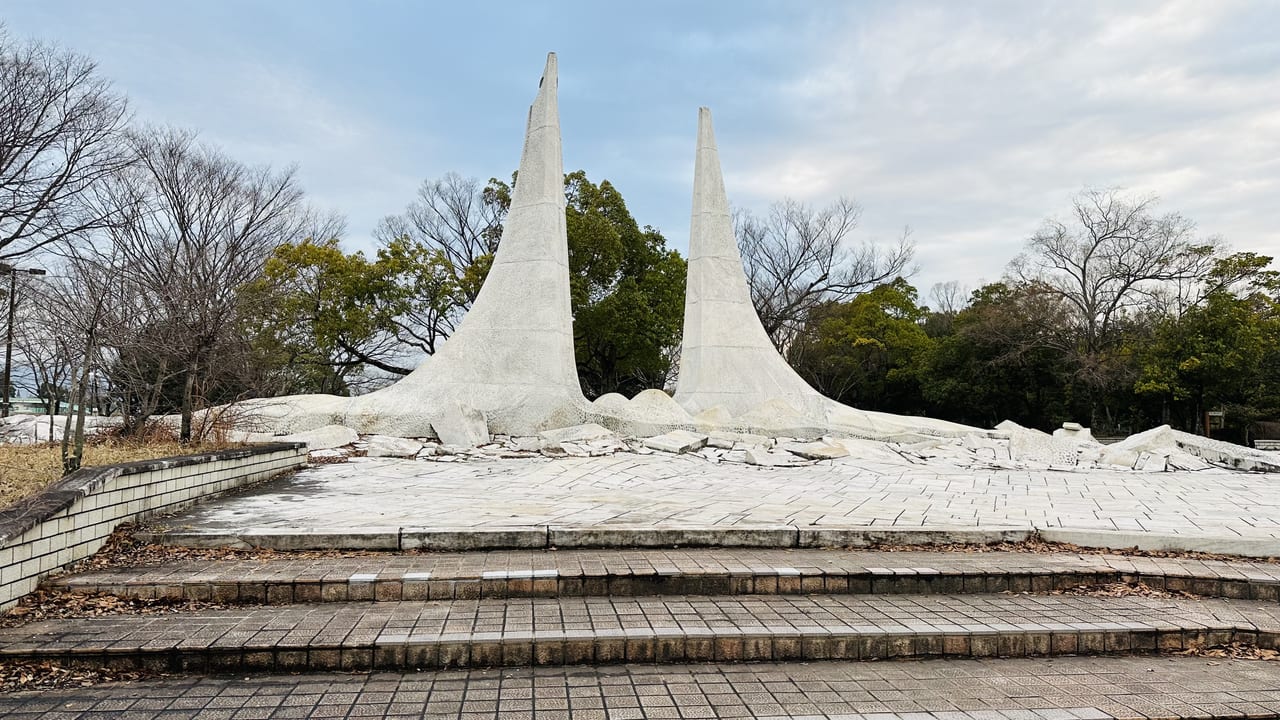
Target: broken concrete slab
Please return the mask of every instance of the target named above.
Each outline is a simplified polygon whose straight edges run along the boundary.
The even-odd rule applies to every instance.
[[[308,460],[313,463],[324,464],[342,462],[346,461],[348,457],[348,453],[340,449],[320,449],[309,452],[308,456]]]
[[[746,464],[768,467],[792,467],[812,464],[814,462],[799,457],[788,452],[771,450],[760,447],[755,447],[744,450]]]
[[[1166,424],[1131,436],[1109,447],[1120,449],[1142,451],[1163,451],[1167,455],[1174,450],[1183,450],[1214,464],[1240,470],[1266,472],[1280,472],[1280,453],[1267,452],[1175,430]]]
[[[648,448],[677,454],[696,451],[705,446],[709,436],[684,430],[676,430],[658,436],[647,438],[643,441],[643,445]]]
[[[821,440],[806,443],[794,442],[783,445],[782,449],[803,458],[813,460],[832,460],[849,456],[849,452],[843,445]]]
[[[1070,439],[1082,442],[1095,443],[1096,441],[1091,432],[1091,428],[1083,427],[1080,423],[1072,422],[1064,422],[1061,428],[1056,429],[1052,432],[1053,437]]]
[[[750,433],[719,431],[714,431],[707,434],[710,439],[732,442],[734,446],[738,445],[772,447],[775,443],[774,438],[762,435]]]
[[[519,452],[528,452],[533,453],[541,449],[543,442],[542,438],[535,436],[525,436],[521,437],[513,438],[508,444],[509,449]]]
[[[309,450],[329,449],[352,444],[359,440],[359,435],[354,429],[339,425],[328,425],[306,431],[278,437],[274,439],[283,442],[302,442],[307,444]]]
[[[613,439],[617,438],[616,434],[610,430],[596,423],[583,424],[549,430],[541,432],[537,435],[542,447],[548,447],[565,443],[584,443],[598,440]]]
[[[454,402],[447,402],[442,408],[440,420],[432,423],[432,429],[442,444],[469,448],[478,446],[489,442],[490,438],[487,421],[484,412],[473,407]]]
[[[374,435],[367,438],[367,455],[371,457],[389,457],[410,458],[415,457],[423,450],[424,444],[413,439],[382,435]]]

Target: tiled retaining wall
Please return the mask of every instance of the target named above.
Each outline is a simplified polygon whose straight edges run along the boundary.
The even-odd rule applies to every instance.
[[[82,469],[54,483],[41,492],[0,511],[0,613],[16,603],[18,599],[34,590],[42,576],[94,554],[119,524],[181,509],[205,498],[306,464],[307,447],[300,443],[275,443],[210,453]]]

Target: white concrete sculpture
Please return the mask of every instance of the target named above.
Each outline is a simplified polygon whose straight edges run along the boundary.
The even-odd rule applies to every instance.
[[[405,420],[412,418],[430,419],[450,401],[484,412],[491,432],[522,434],[578,423],[590,408],[580,389],[574,356],[561,139],[557,95],[557,60],[550,52],[530,116],[517,180],[498,251],[479,295],[458,328],[437,353],[424,361],[414,372],[391,387],[355,399],[353,406],[359,427],[406,434]]]
[[[986,434],[976,428],[930,419],[865,412],[839,404],[815,391],[797,374],[775,348],[754,309],[734,232],[709,109],[700,107],[689,250],[683,342],[675,400],[692,415],[703,417],[730,414],[735,420],[729,424],[754,431],[815,436],[831,429],[881,439],[908,439],[917,434],[948,435]]]
[[[804,415],[824,418],[829,400],[810,387],[777,352],[762,325],[752,303],[733,228],[709,109],[700,107],[694,181],[683,336],[676,401],[693,415],[718,405],[734,416],[743,415],[769,401],[782,401]]]
[[[550,53],[530,112],[519,172],[499,249],[478,297],[448,341],[409,375],[388,388],[351,399],[320,395],[290,397],[251,402],[249,409],[273,430],[303,430],[335,422],[366,431],[412,437],[439,435],[438,425],[462,408],[479,410],[494,433],[531,434],[544,429],[576,424],[590,412],[590,405],[581,392],[574,357],[561,141],[557,96],[557,65],[555,53]]]

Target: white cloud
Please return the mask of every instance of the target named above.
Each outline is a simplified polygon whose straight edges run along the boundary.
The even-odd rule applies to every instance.
[[[1176,209],[1197,220],[1205,234],[1222,234],[1237,247],[1280,255],[1280,204],[1275,201],[1280,180],[1280,74],[1274,42],[1246,4],[1189,2],[1114,5],[1073,2],[1047,6],[1025,4],[898,4],[881,13],[852,12],[843,24],[814,30],[809,68],[782,89],[799,132],[746,154],[720,148],[732,168],[726,181],[747,207],[785,195],[818,202],[848,193],[864,204],[867,235],[886,237],[906,223],[916,228],[921,287],[953,278],[970,285],[998,276],[1042,218],[1061,212],[1072,193],[1087,185],[1119,185],[1163,196],[1165,209]]]

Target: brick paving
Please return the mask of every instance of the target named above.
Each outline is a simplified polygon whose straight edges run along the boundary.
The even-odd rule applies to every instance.
[[[1063,658],[1050,661],[1002,660],[944,660],[908,663],[776,663],[674,666],[628,665],[597,668],[545,668],[358,675],[322,674],[300,677],[177,677],[135,683],[0,696],[0,714],[11,720],[135,719],[264,720],[275,718],[537,718],[541,720],[655,718],[827,718],[847,720],[1087,720],[1165,718],[1263,718],[1280,716],[1280,663],[1159,657]]]
[[[941,463],[914,466],[866,459],[844,459],[795,468],[769,468],[710,462],[694,456],[620,454],[591,458],[489,460],[458,463],[362,458],[358,462],[314,467],[246,494],[217,500],[168,522],[169,527],[198,531],[223,532],[251,529],[347,531],[428,527],[474,529],[523,526],[759,527],[763,526],[908,528],[931,527],[1101,530],[1176,536],[1272,540],[1280,538],[1280,498],[1273,475],[1218,470],[1149,473],[1096,470],[1022,470],[962,468]]]
[[[51,586],[85,592],[106,592],[122,596],[272,604],[366,600],[382,601],[508,597],[685,594],[930,593],[1051,591],[1086,583],[1140,582],[1154,588],[1185,591],[1207,596],[1280,600],[1280,563],[1060,553],[736,549],[738,548],[613,550],[503,551],[444,554],[368,554],[363,556],[179,561],[143,567],[92,570],[55,579]]]
[[[196,670],[385,669],[722,660],[867,659],[914,656],[1009,656],[1166,650],[1239,641],[1273,647],[1280,643],[1280,604],[1247,600],[1004,594],[947,595],[669,596],[313,604],[42,621],[0,631],[0,657],[68,658],[91,663]]]

